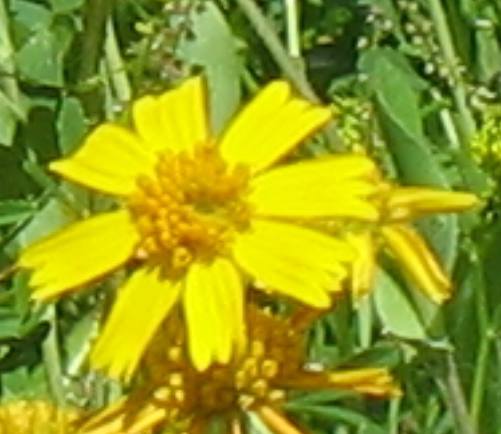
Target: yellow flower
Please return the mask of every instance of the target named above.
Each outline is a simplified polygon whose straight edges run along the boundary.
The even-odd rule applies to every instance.
[[[331,371],[319,366],[309,369],[305,354],[305,330],[298,327],[296,316],[288,317],[275,316],[254,308],[249,310],[249,350],[239,359],[227,365],[214,365],[205,372],[196,371],[184,357],[182,339],[175,324],[166,324],[153,341],[145,356],[143,381],[126,397],[85,421],[78,434],[136,434],[148,429],[160,429],[168,427],[174,431],[185,432],[204,432],[204,428],[214,419],[222,416],[228,424],[229,430],[242,432],[242,420],[245,412],[253,412],[276,433],[294,433],[294,425],[287,419],[283,405],[294,391],[335,389],[361,393],[380,398],[401,396],[401,391],[386,368],[375,368]]]
[[[58,408],[48,402],[42,401],[13,401],[0,406],[0,434],[71,434],[75,432],[73,424],[79,417],[79,412],[74,409],[66,409]]]
[[[69,158],[53,162],[50,169],[70,180],[118,198],[120,209],[87,219],[35,244],[20,255],[19,266],[35,270],[29,283],[35,288],[34,299],[43,300],[69,292],[127,263],[139,265],[122,288],[91,356],[92,367],[108,369],[109,375],[130,377],[158,326],[181,300],[187,325],[189,349],[193,363],[200,370],[206,369],[213,361],[226,362],[245,345],[244,294],[244,276],[256,279],[275,291],[317,308],[328,307],[331,292],[339,289],[338,282],[347,275],[346,265],[354,256],[353,250],[346,242],[304,226],[309,221],[327,218],[377,219],[377,210],[366,199],[375,189],[371,180],[376,168],[368,158],[356,155],[333,156],[271,168],[288,152],[329,120],[331,111],[295,97],[286,81],[275,81],[268,85],[239,114],[219,138],[213,137],[208,126],[203,79],[197,77],[188,80],[178,88],[157,97],[145,96],[132,105],[134,132],[110,123],[100,126],[89,135],[82,148]]]
[[[450,280],[427,243],[415,228],[409,224],[410,220],[437,213],[456,212],[468,209],[478,204],[478,199],[475,195],[465,192],[452,192],[423,187],[405,187],[382,184],[381,192],[378,198],[380,209],[380,221],[369,230],[354,232],[348,235],[347,239],[358,252],[357,258],[353,264],[351,286],[355,296],[359,296],[368,292],[372,288],[376,267],[376,254],[380,245],[394,257],[408,276],[430,299],[437,303],[442,303],[450,297],[452,289]]]

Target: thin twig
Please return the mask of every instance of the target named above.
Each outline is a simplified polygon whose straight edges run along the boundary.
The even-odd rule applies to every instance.
[[[452,352],[448,351],[445,357],[446,369],[447,371],[445,381],[441,378],[436,380],[441,387],[445,396],[447,404],[450,410],[458,434],[477,434],[474,428],[470,417],[461,383],[459,378],[459,374],[454,355]]]
[[[106,27],[105,52],[105,57],[107,69],[117,98],[120,103],[125,103],[131,101],[132,91],[131,86],[126,71],[124,62],[120,53],[120,47],[119,47],[113,22],[109,17]]]
[[[245,14],[254,27],[256,32],[263,41],[272,56],[285,75],[294,85],[303,96],[315,103],[321,102],[308,81],[306,77],[303,69],[299,69],[291,59],[267,18],[263,14],[259,8],[253,0],[236,0],[239,6]]]
[[[428,0],[429,9],[435,28],[441,50],[453,80],[453,84],[451,89],[461,120],[458,124],[459,129],[462,134],[463,145],[468,145],[476,130],[476,126],[474,118],[467,104],[467,93],[463,83],[461,75],[458,72],[458,63],[459,57],[456,52],[449,28],[446,14],[443,9],[441,0]]]
[[[47,307],[44,317],[50,324],[50,330],[45,340],[42,345],[42,350],[45,368],[47,373],[48,381],[51,393],[54,399],[58,405],[64,405],[66,400],[63,379],[63,373],[60,356],[59,349],[57,325],[57,315],[55,305],[51,305]]]

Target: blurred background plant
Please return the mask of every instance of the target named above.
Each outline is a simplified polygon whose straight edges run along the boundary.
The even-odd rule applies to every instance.
[[[273,77],[286,77],[305,98],[330,104],[338,114],[336,121],[321,137],[310,141],[298,153],[297,157],[349,150],[368,153],[379,161],[390,178],[402,183],[471,190],[485,199],[483,210],[459,216],[442,216],[423,219],[418,225],[455,279],[455,297],[440,309],[422,297],[409,282],[402,279],[389,259],[379,271],[373,295],[352,303],[348,298],[316,323],[310,333],[310,359],[332,366],[343,364],[362,366],[382,363],[395,369],[406,394],[387,403],[361,400],[330,393],[311,392],[291,403],[291,411],[316,433],[501,434],[501,274],[498,269],[501,263],[501,147],[499,98],[501,94],[501,4],[496,0],[301,0],[103,0],[0,0],[0,270],[0,376],[2,401],[21,399],[51,399],[54,403],[99,408],[123,393],[121,386],[86,370],[86,357],[112,293],[110,281],[53,305],[31,305],[26,275],[10,269],[18,251],[33,240],[90,213],[111,207],[109,200],[53,178],[46,171],[46,162],[72,151],[95,124],[104,119],[128,118],[128,103],[133,97],[167,88],[193,72],[204,71],[210,88],[213,128],[219,131],[244,99]]]

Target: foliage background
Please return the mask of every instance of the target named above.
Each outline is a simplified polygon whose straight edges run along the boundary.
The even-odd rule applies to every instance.
[[[501,172],[501,147],[499,98],[501,91],[501,2],[495,0],[268,0],[257,3],[252,0],[0,0],[0,337],[1,400],[48,397],[58,403],[98,408],[121,393],[120,386],[86,370],[86,355],[111,295],[111,281],[53,305],[33,305],[29,300],[27,276],[11,269],[18,251],[33,240],[85,215],[111,207],[107,199],[55,179],[46,170],[46,162],[72,151],[95,124],[104,119],[127,119],[130,98],[166,89],[192,73],[203,69],[209,81],[214,129],[220,130],[242,101],[274,77],[287,77],[306,98],[334,105],[340,116],[327,132],[301,149],[298,156],[365,148],[398,182],[471,190],[485,198],[485,207],[477,213],[428,219],[418,223],[455,279],[455,298],[441,309],[424,300],[395,270],[390,260],[383,263],[373,295],[355,307],[346,301],[312,328],[310,349],[312,357],[329,365],[383,363],[395,369],[406,395],[389,403],[348,398],[340,393],[308,393],[288,403],[289,410],[315,433],[343,433],[392,434],[501,433],[501,290],[501,225],[499,215],[499,176]]]

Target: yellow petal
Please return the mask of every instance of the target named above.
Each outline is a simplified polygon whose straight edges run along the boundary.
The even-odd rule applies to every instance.
[[[114,377],[130,378],[138,364],[147,346],[160,324],[166,317],[179,297],[181,285],[163,277],[159,268],[142,267],[134,273],[119,292],[111,313],[97,342],[91,354],[91,364],[94,368],[107,370],[108,374]]]
[[[340,371],[329,373],[328,378],[328,385],[357,392],[379,397],[398,397],[402,395],[402,391],[386,368],[362,368],[360,369]]]
[[[193,150],[195,145],[206,143],[209,139],[209,128],[207,118],[206,93],[205,83],[201,75],[187,80],[177,88],[166,92],[159,97],[145,96],[133,104],[133,115],[136,130],[146,143],[156,151],[163,151],[167,149],[176,152]]]
[[[312,217],[339,217],[358,218],[368,220],[375,220],[378,216],[376,208],[367,201],[367,197],[376,191],[377,185],[367,179],[375,173],[375,167],[373,162],[364,156],[354,154],[326,158],[293,164],[268,171],[256,177],[252,181],[249,199],[254,205],[256,214],[269,216]]]
[[[388,213],[387,219],[391,221],[398,221],[415,218],[435,213],[457,212],[466,210],[479,204],[479,198],[472,193],[462,192],[442,191],[437,189],[416,187],[395,187],[390,190],[386,205]]]
[[[428,297],[437,303],[442,303],[450,297],[452,289],[450,281],[425,241],[414,229],[408,226],[400,225],[387,225],[382,228],[381,231],[386,244],[396,259],[401,265],[407,274]]]
[[[167,409],[156,403],[146,403],[140,410],[138,401],[134,396],[130,396],[130,399],[123,398],[107,407],[95,415],[87,419],[78,427],[77,434],[137,434],[150,432],[147,430],[153,428],[167,418]]]
[[[372,289],[374,281],[376,268],[376,247],[374,243],[374,238],[370,230],[358,233],[350,233],[345,237],[349,244],[353,247],[357,254],[356,258],[352,265],[351,282],[351,290],[354,297],[359,298],[365,295]]]
[[[338,281],[346,276],[345,263],[353,259],[353,251],[346,243],[329,236],[295,225],[261,220],[255,220],[252,225],[251,229],[238,235],[233,246],[233,253],[236,260],[241,267],[259,281],[265,284],[271,290],[275,290],[309,305],[320,308],[324,308],[330,305],[329,292],[339,290]]]
[[[50,164],[50,170],[70,180],[90,188],[106,193],[122,196],[130,195],[136,189],[136,180],[138,176],[144,174],[148,175],[152,173],[156,160],[156,155],[140,139],[131,132],[117,125],[109,124],[103,124],[90,133],[83,145],[74,155],[68,158],[55,161]]]
[[[129,213],[124,210],[99,215],[71,225],[51,236],[36,243],[22,252],[18,262],[20,267],[34,269],[30,283],[35,289],[33,296],[38,299],[44,299],[54,296],[95,279],[123,264],[132,254],[139,238],[134,225],[130,220]]]
[[[183,296],[183,303],[188,332],[189,351],[194,365],[199,370],[205,370],[214,360],[224,364],[229,361],[235,345],[239,349],[245,345],[245,332],[243,308],[244,304],[243,289],[239,274],[231,262],[222,258],[218,258],[210,263],[193,263],[188,272],[185,290]]]
[[[304,434],[304,432],[300,430],[290,421],[289,421],[281,411],[277,409],[267,405],[260,405],[256,406],[252,409],[269,430],[269,432],[276,434]]]
[[[292,389],[313,390],[331,388],[347,390],[379,397],[394,397],[401,396],[401,390],[390,373],[387,368],[361,368],[359,369],[330,371],[304,371],[297,375],[286,378],[280,379],[280,385],[285,388]]]
[[[264,88],[237,116],[223,135],[220,145],[221,154],[225,160],[232,164],[242,163],[248,165],[254,172],[266,168],[291,150],[303,140],[324,125],[331,118],[331,111],[327,108],[316,106],[292,95],[289,84],[283,81],[275,81]]]

